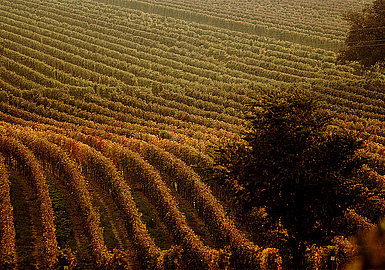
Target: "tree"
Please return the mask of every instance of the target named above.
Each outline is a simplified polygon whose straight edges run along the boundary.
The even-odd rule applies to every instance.
[[[365,7],[362,12],[352,11],[349,12],[344,15],[344,19],[349,23],[350,27],[345,43],[346,47],[340,52],[338,59],[343,62],[348,61],[357,61],[366,67],[370,67],[378,63],[384,62],[385,58],[385,0],[375,0],[372,4]]]
[[[245,216],[263,209],[273,221],[281,223],[286,232],[288,247],[291,259],[291,267],[303,268],[306,248],[313,244],[328,245],[334,237],[351,233],[345,226],[348,222],[347,214],[357,208],[358,216],[362,214],[363,205],[367,205],[367,199],[374,194],[379,194],[380,184],[364,175],[363,166],[365,162],[356,152],[363,147],[363,142],[352,134],[332,124],[331,116],[319,108],[319,103],[303,92],[295,90],[289,94],[277,94],[266,96],[253,106],[249,117],[250,129],[242,135],[243,141],[230,141],[218,146],[213,156],[216,164],[212,178],[217,184],[226,186],[231,192],[233,200]]]

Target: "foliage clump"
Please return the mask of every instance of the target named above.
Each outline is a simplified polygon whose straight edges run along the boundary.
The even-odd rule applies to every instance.
[[[359,255],[354,261],[349,264],[347,268],[352,270],[371,269],[385,269],[385,221],[383,219],[377,227],[371,230],[364,234],[359,235],[356,240],[359,246]]]
[[[344,14],[344,19],[349,23],[350,27],[345,43],[345,48],[340,52],[339,59],[341,61],[357,61],[367,68],[379,63],[383,63],[385,59],[385,0],[375,0],[372,4],[365,7],[361,12],[355,11],[351,11]]]
[[[248,221],[261,244],[277,246],[289,266],[303,268],[312,260],[305,260],[309,249],[320,250],[314,247],[336,246],[327,250],[331,252],[316,252],[328,257],[332,251],[341,255],[338,260],[349,255],[346,238],[353,234],[358,230],[368,228],[367,224],[376,223],[382,210],[375,214],[367,212],[368,208],[384,209],[384,201],[382,197],[371,198],[378,195],[382,189],[380,182],[367,173],[366,160],[357,153],[363,148],[364,142],[353,134],[333,124],[331,116],[323,110],[311,96],[298,90],[294,90],[290,93],[282,93],[267,95],[250,108],[250,129],[244,132],[241,140],[228,140],[220,144],[215,150],[213,156],[216,163],[211,179],[215,184],[226,187],[231,195],[233,204],[243,219]],[[319,258],[320,263],[326,258]],[[345,250],[343,257],[341,250]]]

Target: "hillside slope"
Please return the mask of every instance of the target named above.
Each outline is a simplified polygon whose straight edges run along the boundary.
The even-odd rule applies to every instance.
[[[212,160],[207,154],[207,146],[223,137],[236,137],[239,131],[247,127],[243,116],[247,106],[261,94],[271,91],[289,91],[292,84],[308,89],[323,101],[324,108],[335,114],[336,122],[369,138],[364,155],[373,158],[372,171],[379,179],[383,179],[385,98],[383,77],[379,74],[363,75],[352,65],[335,65],[336,50],[340,47],[347,29],[338,14],[349,7],[359,8],[363,2],[334,0],[326,5],[321,1],[235,1],[211,1],[41,0],[1,0],[0,5],[0,111],[1,155],[0,166],[4,167],[0,192],[8,199],[3,202],[1,233],[0,260],[21,267],[26,264],[52,267],[64,248],[72,248],[81,268],[110,267],[124,263],[131,268],[152,269],[176,263],[182,267],[221,269],[229,253],[232,269],[263,267],[266,260],[276,265],[281,260],[278,250],[253,243],[246,228],[231,219],[217,197],[226,202],[221,190],[215,190],[215,196],[198,168],[212,166]],[[20,239],[20,225],[14,225],[11,205],[16,199],[14,194],[32,194],[43,194],[41,199],[28,204],[28,215],[38,214],[38,218],[25,227],[32,246],[25,247]],[[26,263],[21,257],[27,249],[35,250],[36,256]],[[20,204],[14,206],[15,214],[24,207]],[[51,254],[51,260],[42,254]]]

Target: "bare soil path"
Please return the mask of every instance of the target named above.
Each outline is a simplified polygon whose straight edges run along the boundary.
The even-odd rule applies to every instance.
[[[31,187],[21,175],[13,174],[10,178],[11,188],[10,192],[14,218],[14,224],[16,232],[16,237],[17,267],[19,269],[36,269],[42,267],[43,263],[43,238],[41,222],[38,203],[36,193],[34,193]]]

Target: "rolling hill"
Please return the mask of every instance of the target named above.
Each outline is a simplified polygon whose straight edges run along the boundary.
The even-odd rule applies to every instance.
[[[347,65],[336,64],[337,52],[343,45],[348,26],[341,18],[341,13],[351,8],[358,9],[370,1],[273,0],[209,1],[128,0],[1,0],[0,5],[0,184],[1,201],[0,214],[0,264],[25,268],[55,268],[58,262],[68,264],[75,255],[79,269],[126,267],[130,269],[172,269],[176,265],[182,268],[211,269],[247,269],[278,267],[282,258],[278,249],[271,247],[261,247],[253,241],[248,228],[230,215],[224,192],[218,187],[208,185],[200,168],[209,168],[213,162],[208,153],[209,145],[224,137],[232,138],[248,126],[244,116],[248,104],[252,103],[262,94],[274,91],[289,91],[293,85],[310,91],[323,101],[323,108],[334,114],[336,123],[360,134],[367,139],[364,155],[372,159],[371,169],[376,178],[384,179],[385,109],[384,75],[375,72],[363,73],[355,63]]]

